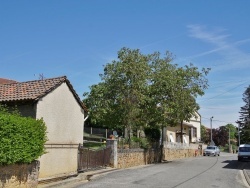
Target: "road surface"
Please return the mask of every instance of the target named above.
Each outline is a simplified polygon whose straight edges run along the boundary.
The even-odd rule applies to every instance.
[[[244,188],[248,187],[241,169],[244,163],[237,161],[237,155],[233,154],[221,153],[220,157],[209,156],[183,159],[165,163],[149,165],[114,171],[110,173],[98,176],[86,183],[75,185],[74,188],[117,188],[186,188],[214,188],[218,187],[223,188]]]

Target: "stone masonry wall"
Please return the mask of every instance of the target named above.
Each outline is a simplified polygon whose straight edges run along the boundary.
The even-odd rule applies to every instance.
[[[159,160],[160,153],[159,150],[155,150],[151,149],[152,150],[136,149],[122,149],[118,150],[118,163],[117,168],[127,168],[135,166],[137,166],[154,163],[158,162]]]
[[[0,187],[3,188],[32,188],[37,187],[38,183],[39,167],[39,161],[35,161],[30,164],[22,164],[4,165],[0,165]]]
[[[142,149],[124,149],[122,150],[118,150],[118,154],[117,161],[118,161],[117,168],[125,168],[132,167],[134,166],[145,165],[145,161],[144,150]]]
[[[169,161],[170,161],[178,159],[193,157],[199,156],[200,155],[198,151],[199,150],[193,149],[176,149],[170,148],[172,149],[166,148],[165,147],[163,153],[163,157],[164,159],[162,160]]]
[[[160,149],[156,150],[132,149],[122,149],[124,150],[119,149],[117,155],[118,155],[117,159],[118,163],[117,168],[128,168],[130,167],[143,165],[155,163],[160,162]],[[203,155],[196,149],[184,149],[164,148],[163,153],[163,160],[168,161],[185,158],[194,157],[201,155]]]

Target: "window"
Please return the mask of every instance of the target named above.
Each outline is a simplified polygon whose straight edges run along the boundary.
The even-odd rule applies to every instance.
[[[170,142],[174,142],[174,140],[171,132],[170,134]]]
[[[197,128],[193,127],[193,137],[197,137]]]
[[[184,143],[187,143],[187,140],[185,136],[183,136],[183,139]]]
[[[250,152],[250,147],[239,147],[239,151],[242,152]]]

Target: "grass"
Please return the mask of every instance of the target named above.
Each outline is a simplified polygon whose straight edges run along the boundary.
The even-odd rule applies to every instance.
[[[106,147],[106,143],[100,142],[84,142],[83,144],[84,148],[97,149],[105,148]]]

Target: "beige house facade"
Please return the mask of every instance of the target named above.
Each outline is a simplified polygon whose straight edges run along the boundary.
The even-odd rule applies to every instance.
[[[183,142],[185,144],[195,143],[199,142],[201,137],[200,133],[201,121],[201,117],[199,113],[197,111],[195,115],[195,116],[192,117],[189,122],[184,121],[183,124],[183,128],[182,132]],[[169,143],[181,143],[181,124],[178,125],[174,127],[170,127],[170,126],[164,128],[164,130],[163,130],[165,134],[164,133],[163,141]]]
[[[21,82],[6,84],[0,84],[0,96],[6,96],[4,97],[0,98],[0,102],[8,105],[9,106],[17,106],[23,116],[30,116],[37,119],[43,118],[44,121],[47,127],[47,134],[48,140],[45,145],[47,153],[43,155],[38,159],[40,162],[39,179],[47,179],[57,177],[73,175],[77,173],[77,165],[78,145],[83,143],[83,136],[84,122],[86,119],[87,109],[81,101],[67,78],[65,76],[50,79]]]

